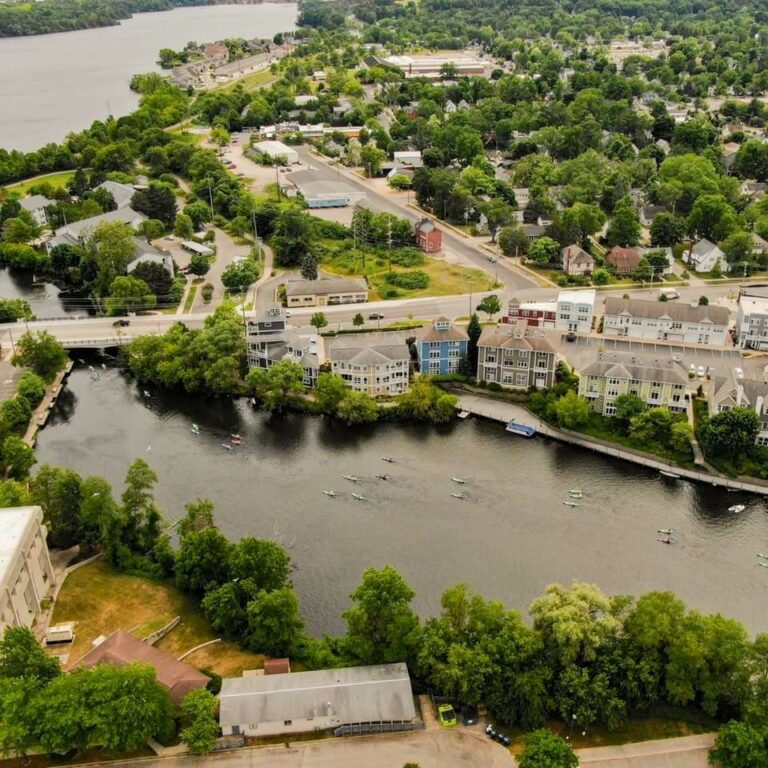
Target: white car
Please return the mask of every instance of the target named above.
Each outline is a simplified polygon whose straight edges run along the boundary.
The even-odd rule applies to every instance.
[[[705,376],[705,369],[703,366],[699,366],[697,370],[697,374],[700,378]]]
[[[737,378],[743,378],[744,376],[744,372],[740,367],[736,367],[735,369],[734,367],[734,372]]]

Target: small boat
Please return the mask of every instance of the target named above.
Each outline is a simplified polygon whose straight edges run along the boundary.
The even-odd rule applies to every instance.
[[[661,470],[660,469],[660,474],[666,477],[673,479],[680,479],[681,477],[680,475],[672,472]]]
[[[576,488],[571,488],[573,489],[569,489],[569,494],[574,495],[583,495],[583,493],[582,489]]]
[[[367,499],[364,495],[360,494],[352,493],[352,497],[356,500],[361,501],[367,501]]]
[[[356,482],[358,481],[358,477],[353,475],[345,475],[342,477],[347,480],[352,482]]]
[[[581,505],[575,501],[563,501],[563,504],[570,507],[577,507]]]
[[[536,433],[536,428],[517,422],[513,419],[506,424],[506,431],[515,434],[528,438],[533,437]]]
[[[452,481],[458,484],[462,484],[462,485],[466,483],[466,480],[461,478],[455,477],[451,477]]]
[[[740,504],[739,504],[728,507],[728,511],[734,513],[741,513],[746,507],[747,506]]]
[[[387,456],[388,457],[382,457],[382,460],[389,463],[395,463],[395,459],[391,457]]]
[[[471,414],[469,411],[463,410],[458,413],[458,418],[462,420],[467,419]]]
[[[236,434],[231,434],[230,436],[233,441],[239,441],[241,440],[241,436],[240,435],[235,433]]]
[[[222,447],[227,450],[231,451],[232,450],[232,446],[228,444],[224,443],[222,443],[221,446]]]
[[[333,490],[322,490],[323,494],[330,497],[336,497],[337,495],[335,491]]]
[[[768,554],[759,553],[755,556],[762,559],[768,560]]]
[[[231,438],[231,441],[232,445],[237,446],[239,446],[238,447],[242,445],[242,441],[238,438],[237,439],[233,438]]]
[[[255,408],[257,407],[257,403],[256,398],[252,397],[249,402],[252,407]]]
[[[91,365],[88,366],[89,371],[93,372],[95,370],[93,366]]]
[[[676,530],[669,528],[665,528],[667,529],[658,529],[657,532],[661,534],[664,534],[668,536],[674,534]]]
[[[462,500],[467,498],[465,494],[463,493],[453,493],[450,495],[454,498],[458,499],[462,499]]]
[[[672,540],[668,535],[667,537],[663,539],[661,538],[657,538],[657,541],[665,544],[670,545],[674,542]]]
[[[106,364],[102,363],[101,366],[102,370],[106,370],[107,367]]]
[[[758,565],[765,568],[768,568],[768,563],[765,563],[759,562]]]
[[[571,490],[570,492],[569,490],[569,496],[573,498],[583,498],[584,494],[580,491],[575,491]]]
[[[391,479],[391,476],[387,474],[378,474],[377,473],[376,478],[382,480],[382,481],[386,481]]]
[[[149,391],[145,390],[143,392],[144,397],[148,398],[152,396],[151,395]]]

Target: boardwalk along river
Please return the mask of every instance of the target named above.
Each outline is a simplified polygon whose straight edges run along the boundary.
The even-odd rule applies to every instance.
[[[607,593],[640,593],[654,589],[675,591],[694,608],[739,618],[752,631],[768,631],[765,609],[768,569],[758,567],[755,553],[768,551],[768,504],[760,498],[664,478],[638,467],[539,438],[529,441],[506,434],[502,426],[473,419],[441,428],[395,425],[350,430],[326,419],[293,415],[273,417],[253,411],[245,401],[207,400],[142,389],[116,369],[103,370],[95,381],[81,365],[75,369],[47,427],[39,434],[38,460],[108,477],[119,494],[128,463],[143,456],[159,474],[157,497],[171,519],[180,517],[183,503],[201,495],[215,501],[218,524],[229,536],[275,537],[288,547],[297,568],[294,579],[310,629],[319,633],[340,630],[340,614],[366,566],[392,563],[417,591],[416,607],[423,615],[437,611],[439,596],[447,586],[463,580],[485,595],[522,610],[548,583],[578,579],[597,583]],[[569,489],[579,486],[586,495],[576,509],[564,505]],[[658,528],[674,528],[679,533],[673,545],[659,543]],[[451,497],[459,488],[450,477],[465,478],[465,501]],[[224,450],[233,432],[242,435],[242,447]],[[728,513],[727,507],[739,503],[747,506],[741,514]],[[345,473],[361,477],[356,485],[344,479]],[[392,474],[389,482],[374,479],[380,473]],[[337,498],[323,496],[324,488],[337,491]],[[364,495],[368,501],[354,501],[352,491]],[[397,459],[393,465],[381,461],[384,455]],[[200,435],[192,434],[192,423],[200,425]]]

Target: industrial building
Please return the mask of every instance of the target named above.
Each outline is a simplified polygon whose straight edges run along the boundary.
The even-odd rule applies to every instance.
[[[298,171],[288,175],[287,181],[293,183],[299,193],[304,199],[310,209],[342,207],[353,205],[363,198],[364,194],[340,178],[330,180],[319,178],[318,174],[312,171]]]
[[[255,143],[253,146],[254,151],[267,157],[274,161],[279,161],[286,165],[290,165],[299,163],[299,157],[297,151],[285,144],[279,141],[268,140]]]

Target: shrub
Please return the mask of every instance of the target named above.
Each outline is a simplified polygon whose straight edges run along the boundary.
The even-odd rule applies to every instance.
[[[418,271],[403,273],[389,273],[386,278],[387,283],[408,290],[416,290],[426,288],[429,283],[429,276],[424,272]]]
[[[422,251],[414,247],[403,247],[391,250],[390,259],[394,264],[405,267],[421,266],[425,261],[425,257]]]
[[[211,283],[207,283],[202,286],[201,293],[204,302],[208,304],[211,300],[213,295],[214,286]]]
[[[493,381],[487,383],[487,389],[494,392],[498,392],[502,391],[502,387],[501,386],[498,382],[493,382]]]
[[[36,407],[42,400],[44,396],[46,386],[44,380],[39,376],[32,372],[28,372],[23,375],[19,381],[18,390],[18,394],[29,402],[32,407]]]

